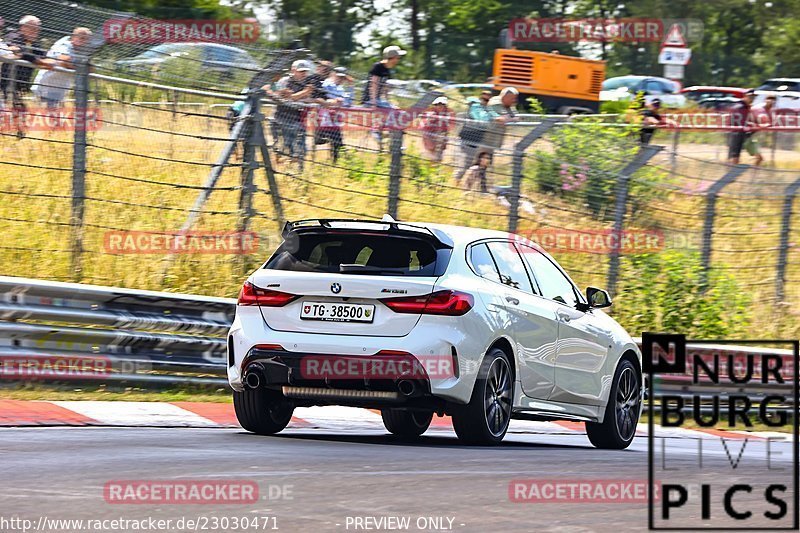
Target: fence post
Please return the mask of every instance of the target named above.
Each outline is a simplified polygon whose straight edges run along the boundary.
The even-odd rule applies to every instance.
[[[261,140],[260,149],[265,171],[270,195],[272,202],[279,234],[281,233],[286,219],[282,207],[282,203],[278,186],[268,148],[266,138],[263,131],[263,115],[259,114],[259,119],[255,122],[255,126],[258,131],[258,134]]]
[[[719,194],[724,187],[733,182],[745,171],[750,167],[744,164],[739,164],[730,168],[728,172],[708,189],[707,195],[705,218],[704,222],[702,247],[701,286],[706,288],[709,278],[710,261],[712,250],[713,228],[715,220],[716,210],[716,201]]]
[[[671,169],[671,173],[674,178],[677,170],[677,158],[680,141],[680,128],[676,127],[673,134],[672,145],[672,152],[670,157]]]
[[[400,189],[400,182],[402,170],[402,152],[404,132],[401,128],[394,128],[391,133],[390,150],[391,156],[387,212],[394,219],[398,219],[398,208]]]
[[[783,207],[779,249],[776,277],[776,301],[779,302],[783,301],[785,294],[785,275],[788,256],[789,240],[791,228],[791,221],[794,201],[795,197],[800,189],[800,179],[798,179],[786,188]]]
[[[615,190],[615,212],[613,234],[616,238],[612,240],[613,244],[610,252],[607,285],[608,293],[614,294],[619,275],[620,253],[620,244],[624,226],[624,221],[627,210],[629,191],[630,179],[635,172],[643,166],[654,156],[662,150],[664,146],[652,145],[642,145],[634,157],[619,173]]]
[[[243,153],[241,173],[241,187],[238,206],[239,210],[239,220],[237,229],[240,233],[246,231],[253,213],[252,204],[252,200],[254,189],[254,169],[258,167],[258,163],[255,159],[255,148],[259,143],[258,134],[255,124],[256,120],[260,120],[259,105],[259,98],[252,98],[252,110],[249,116],[246,120],[242,134],[243,143]]]
[[[82,277],[83,228],[85,213],[85,189],[87,139],[86,132],[87,111],[89,96],[89,56],[83,53],[77,53],[74,58],[75,78],[74,94],[75,100],[72,183],[70,229],[71,269],[72,276],[75,281],[80,281]]]
[[[524,136],[515,146],[513,152],[512,177],[512,181],[509,200],[508,225],[508,232],[513,233],[517,230],[519,215],[518,211],[519,209],[521,185],[523,176],[523,160],[525,150],[536,140],[542,136],[556,125],[562,119],[550,117],[545,119]]]

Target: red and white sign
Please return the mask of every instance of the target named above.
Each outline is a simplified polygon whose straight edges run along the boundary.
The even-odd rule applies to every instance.
[[[679,24],[673,24],[668,31],[664,40],[661,47],[686,47],[687,44],[681,28]]]

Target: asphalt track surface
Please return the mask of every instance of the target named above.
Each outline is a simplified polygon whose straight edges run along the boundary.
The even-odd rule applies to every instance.
[[[515,479],[612,480],[647,480],[647,438],[638,437],[628,451],[603,451],[592,448],[584,434],[509,434],[501,447],[461,447],[451,430],[431,431],[414,443],[402,442],[377,429],[355,428],[346,429],[291,428],[275,437],[260,437],[232,428],[42,427],[38,428],[0,428],[0,517],[30,518],[35,525],[42,516],[50,519],[170,519],[210,517],[276,517],[268,529],[251,527],[248,531],[280,530],[285,531],[394,531],[398,528],[377,527],[375,522],[355,523],[355,518],[409,517],[408,531],[548,531],[571,532],[596,531],[646,531],[648,507],[643,503],[514,503],[509,498],[509,483]],[[109,504],[103,496],[104,485],[113,480],[253,480],[259,485],[259,502],[246,505]],[[669,465],[692,469],[696,463],[696,442],[675,437],[669,445]],[[712,438],[703,445],[707,464],[724,457],[724,448]],[[764,467],[763,458],[756,445],[744,452],[744,462]],[[705,473],[705,481],[724,482],[732,472],[720,468]],[[778,446],[785,454],[772,465],[790,466],[791,443],[783,443]],[[438,516],[442,526],[419,521]]]

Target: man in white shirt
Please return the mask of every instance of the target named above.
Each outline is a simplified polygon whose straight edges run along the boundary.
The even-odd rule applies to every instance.
[[[48,108],[57,108],[61,105],[67,91],[72,88],[74,81],[74,73],[55,70],[45,70],[38,73],[34,81],[33,91]],[[87,45],[92,34],[88,28],[80,27],[74,29],[71,36],[65,36],[54,43],[47,53],[47,58],[57,61],[57,66],[74,69],[73,61],[76,48],[80,48]]]

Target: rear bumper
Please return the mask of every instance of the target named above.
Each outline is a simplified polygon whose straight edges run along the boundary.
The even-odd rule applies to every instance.
[[[435,321],[423,317],[411,333],[403,337],[347,336],[276,331],[269,328],[256,307],[239,307],[228,336],[228,380],[234,390],[241,391],[245,387],[243,379],[250,366],[257,363],[263,366],[268,386],[279,388],[284,385],[318,387],[353,390],[397,390],[397,380],[390,377],[371,379],[375,375],[355,376],[348,373],[341,380],[339,375],[313,379],[302,365],[310,358],[318,363],[328,357],[362,361],[379,359],[381,351],[402,352],[410,355],[419,363],[412,378],[419,382],[422,398],[427,397],[457,403],[466,403],[470,397],[479,365],[486,347],[466,331],[470,331],[464,317],[436,317]],[[429,370],[447,360],[456,362],[448,368],[441,368],[441,372]],[[419,368],[425,369],[426,376],[418,375]],[[257,345],[274,345],[265,349]]]

